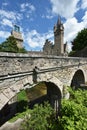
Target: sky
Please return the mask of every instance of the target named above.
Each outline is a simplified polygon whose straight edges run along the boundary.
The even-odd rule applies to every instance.
[[[87,0],[0,0],[0,43],[1,43],[6,40],[6,38],[10,36],[13,28],[14,23],[15,24],[19,26],[24,40],[23,44],[26,49],[30,51],[41,51],[46,39],[52,40],[50,41],[53,42],[54,42],[54,37],[53,28],[56,23],[57,23],[58,17],[59,15],[61,18],[61,20],[64,26],[64,43],[67,42],[68,44],[69,52],[71,49],[71,42],[76,36],[78,32],[85,28],[87,28]]]

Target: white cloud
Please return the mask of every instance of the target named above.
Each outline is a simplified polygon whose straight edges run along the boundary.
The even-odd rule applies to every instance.
[[[0,38],[2,38],[0,40],[6,38],[11,35],[10,32],[7,31],[4,31],[5,30],[8,29],[8,27],[12,27],[13,25],[12,24],[16,23],[17,20],[21,20],[22,16],[22,15],[16,12],[13,12],[13,11],[5,11],[5,10],[3,10],[2,9],[0,10],[0,20],[1,22],[0,22],[0,29],[3,30],[3,31],[0,31]],[[7,26],[9,26],[7,27]]]
[[[0,10],[0,16],[1,18],[5,17],[9,19],[14,19],[15,21],[15,14],[16,13],[3,10]]]
[[[35,7],[34,6],[30,4],[29,7],[31,10],[31,11],[35,11]]]
[[[74,39],[78,31],[80,31],[83,27],[83,23],[78,23],[77,19],[74,17],[72,18],[71,18],[67,20],[66,21],[64,25],[65,31],[65,40],[63,41],[66,41],[71,42],[73,39],[73,37]]]
[[[46,11],[46,16],[43,18],[51,19],[55,16],[54,15],[51,10],[47,8]]]
[[[41,34],[36,31],[37,30],[31,30],[33,31],[28,31],[26,35],[25,33],[24,39],[25,37],[25,42],[31,47],[33,48],[38,47],[42,48],[44,43],[45,43],[45,40],[48,39],[53,39],[53,33],[54,32],[50,31],[47,33]]]
[[[20,6],[20,10],[22,13],[26,13],[25,17],[26,15],[26,18],[29,18],[32,22],[33,20],[33,18],[31,16],[32,14],[36,9],[32,4],[28,3],[22,3]]]
[[[86,27],[87,29],[87,12],[86,10],[85,14],[82,19],[84,23],[84,27]]]
[[[87,11],[82,19],[83,21],[79,23],[77,19],[74,17],[66,20],[65,24],[64,25],[65,31],[64,35],[65,33],[64,38],[65,43],[66,41],[70,44],[68,44],[69,46],[69,50],[71,47],[71,43],[70,45],[71,41],[73,41],[73,40],[76,36],[78,32],[87,27]]]
[[[13,25],[11,24],[14,24],[21,20],[22,18],[22,14],[16,12],[10,11],[6,11],[1,9],[0,12],[0,19],[1,23],[0,21],[0,27],[5,29],[5,26],[12,27]]]
[[[7,6],[8,4],[9,3],[6,2],[2,3],[2,6]]]
[[[87,9],[87,0],[82,0],[82,3],[81,8],[83,9]]]
[[[52,4],[52,12],[55,14],[62,16],[66,18],[70,18],[74,16],[74,15],[77,11],[78,9],[77,5],[78,5],[79,0],[50,0],[50,1]]]
[[[12,27],[13,26],[11,20],[4,18],[1,22],[2,25]]]
[[[22,19],[22,15],[16,12],[10,11],[0,10],[0,17],[1,19],[5,18],[10,19],[16,21],[17,20],[21,20]]]
[[[45,15],[44,14],[40,16],[45,19],[45,18],[50,19],[51,19],[55,16],[49,14]]]
[[[22,3],[21,6],[21,11],[23,12],[27,10],[30,10],[30,12],[33,11],[35,11],[35,8],[32,4],[28,3]]]
[[[2,38],[6,38],[11,35],[9,32],[5,31],[0,31],[0,37]]]

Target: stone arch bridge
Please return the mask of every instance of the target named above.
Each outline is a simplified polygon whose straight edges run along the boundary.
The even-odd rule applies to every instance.
[[[47,94],[51,102],[51,105],[53,102],[54,106],[56,101],[56,107],[58,106],[57,102],[58,103],[64,95],[63,91],[66,85],[67,86],[72,86],[76,87],[80,86],[86,82],[87,82],[87,58],[78,58],[51,56],[46,56],[33,54],[23,54],[5,53],[0,53],[0,110],[2,109],[5,104],[9,102],[9,100],[17,94],[20,90],[25,88],[28,87],[34,87],[37,83],[41,82],[45,82],[47,86]]]

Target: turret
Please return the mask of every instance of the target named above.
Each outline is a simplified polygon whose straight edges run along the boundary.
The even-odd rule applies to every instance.
[[[22,48],[23,46],[23,40],[22,35],[20,31],[20,27],[16,25],[15,24],[11,33],[12,37],[13,35],[15,39],[16,39],[18,48]]]

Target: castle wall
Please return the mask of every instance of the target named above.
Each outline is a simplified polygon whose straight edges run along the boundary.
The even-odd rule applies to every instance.
[[[50,43],[47,39],[45,43],[45,44],[43,48],[44,54],[51,55],[59,56],[64,55],[64,30],[63,23],[62,25],[60,20],[57,24],[57,25],[54,26],[54,46],[51,42],[51,45]]]

